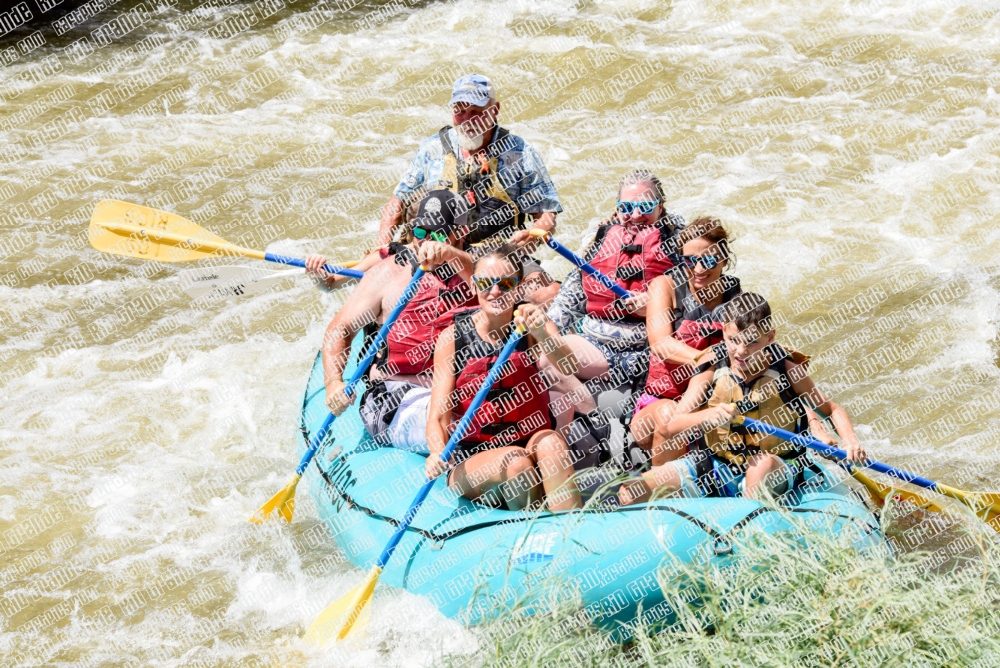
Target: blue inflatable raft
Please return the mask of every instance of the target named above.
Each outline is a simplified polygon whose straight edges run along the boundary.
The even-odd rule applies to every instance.
[[[801,532],[800,526],[838,536],[849,535],[859,549],[883,544],[878,522],[862,501],[827,464],[818,462],[806,472],[806,484],[785,499],[780,510],[749,499],[667,499],[621,509],[598,505],[583,512],[533,513],[484,508],[451,492],[442,477],[436,483],[379,581],[428,598],[446,615],[469,625],[494,619],[516,603],[530,605],[540,582],[559,582],[563,592],[575,585],[589,618],[619,642],[630,638],[638,620],[655,629],[675,623],[675,612],[663,596],[657,580],[658,571],[697,559],[722,567],[739,557],[738,539],[749,532]],[[424,479],[424,456],[375,444],[364,431],[356,404],[336,420],[315,459],[321,472],[310,489],[321,516],[351,564],[369,571]],[[321,357],[317,357],[305,393],[298,444],[300,454],[327,414]]]

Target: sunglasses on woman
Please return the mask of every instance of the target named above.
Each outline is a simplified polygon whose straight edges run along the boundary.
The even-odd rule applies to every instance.
[[[415,238],[420,239],[424,239],[429,236],[432,240],[444,243],[447,242],[447,235],[440,231],[434,230],[430,230],[420,227],[414,227],[412,231]]]
[[[646,215],[651,214],[660,202],[656,200],[638,201],[634,202],[630,201],[618,201],[617,202],[617,211],[625,216],[631,214],[634,210],[638,210],[640,214]]]
[[[697,265],[700,262],[705,269],[708,270],[714,269],[718,265],[722,258],[712,255],[703,255],[699,256],[689,255],[682,255],[680,258],[684,266],[689,269],[693,270]]]
[[[517,276],[511,276],[492,277],[478,276],[473,276],[473,282],[477,290],[482,293],[486,293],[490,291],[494,285],[498,286],[501,292],[508,293],[515,289],[520,280]]]

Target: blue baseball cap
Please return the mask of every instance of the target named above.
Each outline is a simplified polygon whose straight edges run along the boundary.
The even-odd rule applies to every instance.
[[[464,102],[478,106],[486,106],[490,100],[496,99],[493,85],[487,77],[477,74],[470,74],[461,77],[455,82],[451,99],[449,106],[460,102]]]

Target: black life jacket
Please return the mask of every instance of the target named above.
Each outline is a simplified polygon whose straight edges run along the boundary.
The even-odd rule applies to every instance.
[[[482,160],[479,165],[470,164],[463,159],[457,147],[453,146],[447,135],[452,126],[446,126],[438,133],[444,152],[445,165],[442,177],[444,187],[455,192],[466,200],[470,207],[469,223],[470,233],[466,240],[467,244],[476,244],[495,237],[505,240],[515,231],[523,229],[527,216],[522,212],[503,187],[499,177],[498,158],[510,132],[496,125],[492,140],[486,150],[486,156],[479,154]]]

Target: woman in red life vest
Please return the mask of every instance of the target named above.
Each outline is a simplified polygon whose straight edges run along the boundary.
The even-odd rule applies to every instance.
[[[426,465],[428,478],[434,478],[451,465],[448,482],[450,488],[463,496],[498,507],[520,510],[540,501],[539,481],[550,510],[567,510],[583,506],[573,477],[573,458],[564,438],[551,428],[548,391],[538,376],[537,351],[543,348],[556,364],[568,361],[572,353],[540,307],[521,303],[518,317],[513,317],[524,269],[518,249],[506,243],[478,259],[473,268],[473,279],[480,307],[456,313],[453,325],[442,332],[435,345],[433,383],[427,427],[427,442],[430,453]],[[447,466],[440,458],[451,433],[467,409],[516,324],[523,324],[528,330],[505,365],[503,374],[491,390]]]
[[[722,341],[721,307],[741,292],[738,278],[723,273],[730,265],[729,235],[722,223],[715,218],[703,217],[694,221],[680,232],[682,273],[675,272],[653,279],[649,287],[646,319],[650,348],[649,370],[644,391],[636,401],[636,411],[629,427],[639,447],[652,452],[652,464],[659,465],[682,456],[687,448],[683,439],[666,439],[665,432],[672,415],[695,411],[701,404],[708,387],[705,382],[688,383],[706,350],[712,345]]]
[[[584,257],[590,264],[635,296],[625,301],[620,300],[598,280],[577,270],[571,273],[564,282],[549,312],[579,362],[575,376],[583,381],[603,376],[621,384],[639,376],[646,367],[648,345],[644,319],[646,315],[646,293],[650,282],[674,268],[678,262],[676,234],[684,221],[665,211],[661,183],[650,171],[641,169],[628,173],[620,183],[615,214],[599,226],[595,239]],[[579,413],[588,413],[597,407],[587,395],[575,408]],[[573,419],[571,407],[555,416],[560,427]],[[554,391],[569,393],[561,382],[553,386]],[[544,357],[540,363],[547,373],[552,364]],[[579,321],[580,334],[570,333]]]

